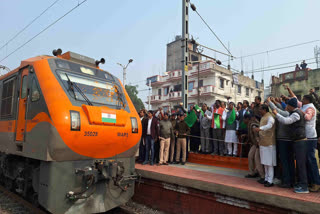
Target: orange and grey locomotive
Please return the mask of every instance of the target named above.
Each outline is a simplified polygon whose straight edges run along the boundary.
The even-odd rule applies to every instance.
[[[104,63],[104,59],[97,61],[91,58],[71,52],[64,53],[59,49],[54,51],[54,56],[39,56],[22,61],[20,67],[0,77],[0,182],[8,188],[18,193],[52,213],[94,213],[107,211],[126,202],[132,197],[134,190],[134,183],[136,179],[134,158],[141,135],[141,125],[135,109],[129,97],[119,79],[99,68],[99,63]]]

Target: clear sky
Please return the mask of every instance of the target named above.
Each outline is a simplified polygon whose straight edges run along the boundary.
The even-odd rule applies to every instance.
[[[12,69],[18,67],[21,60],[34,56],[44,54],[51,54],[53,49],[60,48],[65,52],[70,50],[97,59],[104,57],[107,63],[101,67],[122,79],[122,69],[115,63],[119,62],[124,64],[132,57],[134,61],[128,68],[127,82],[139,84],[139,90],[147,89],[143,81],[149,76],[164,73],[166,66],[166,43],[173,41],[175,35],[181,34],[181,0],[164,0],[160,1],[150,0],[119,0],[115,1],[107,0],[89,0],[21,49],[0,63]],[[223,1],[211,0],[192,0],[198,11],[219,36],[225,44],[230,43],[231,52],[235,57],[319,39],[320,29],[318,25],[320,0],[264,0],[227,0]],[[56,0],[0,0],[0,18],[1,22],[0,47]],[[244,71],[255,69],[298,60],[314,58],[314,45],[320,46],[320,42],[310,44],[243,59]],[[0,60],[80,2],[82,0],[61,0],[25,31],[0,51]],[[223,48],[196,14],[190,10],[190,33],[199,43],[224,52]],[[264,79],[268,84],[271,75],[294,70],[294,62],[291,68],[264,72]],[[230,64],[234,68],[240,70],[241,66],[240,60],[235,60]],[[226,58],[218,54],[207,52],[221,60],[226,60]],[[140,95],[145,102],[148,91],[141,91]],[[255,78],[260,81],[263,73],[256,73]],[[315,64],[310,65],[311,68],[315,68]],[[310,60],[306,62],[313,62],[316,60]]]

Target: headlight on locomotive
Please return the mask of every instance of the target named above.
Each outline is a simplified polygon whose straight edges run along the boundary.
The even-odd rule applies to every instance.
[[[80,131],[80,116],[79,112],[75,111],[70,111],[70,117],[71,127],[71,131]]]
[[[138,133],[138,126],[137,119],[135,117],[131,117],[132,132],[133,133]]]

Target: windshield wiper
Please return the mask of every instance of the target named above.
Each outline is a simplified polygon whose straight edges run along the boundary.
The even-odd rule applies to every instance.
[[[118,99],[120,106],[122,103],[122,107],[125,108],[125,102],[124,102],[125,100],[124,95],[122,93],[121,94],[119,89],[115,84],[115,88]]]
[[[88,105],[93,106],[93,105],[89,99],[87,97],[77,85],[70,80],[68,75],[67,74],[66,72],[65,74],[68,80],[67,83],[68,81],[69,88],[73,93],[76,100],[76,95],[74,89],[75,88],[84,99],[88,104]]]

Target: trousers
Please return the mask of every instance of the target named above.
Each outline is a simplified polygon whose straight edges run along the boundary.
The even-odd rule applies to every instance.
[[[176,159],[176,162],[179,162],[180,160],[180,155],[182,149],[182,162],[186,162],[186,138],[178,138],[177,141]]]
[[[265,175],[264,168],[261,163],[260,158],[260,153],[259,149],[256,145],[252,145],[249,151],[248,157],[249,167],[249,173],[250,175],[254,175],[255,173],[259,173],[259,174],[261,178],[265,178]]]
[[[213,139],[217,139],[215,140],[213,140],[214,146],[213,144],[214,154],[224,155],[224,144],[223,133],[223,129],[213,129]]]
[[[315,156],[315,152],[317,148],[317,139],[308,139],[307,144],[307,172],[310,177],[310,183],[318,185],[320,185],[320,178],[319,171],[317,163],[317,160]]]
[[[146,147],[145,162],[148,162],[149,160],[149,155],[151,149],[151,155],[150,159],[151,163],[153,163],[154,157],[154,140],[151,136],[147,135],[146,137],[145,144],[146,142]]]
[[[176,137],[172,137],[170,140],[170,162],[173,162],[174,160],[174,156],[176,148],[175,149],[176,145]]]
[[[307,160],[307,142],[304,140],[300,141],[295,141],[294,144],[294,151],[296,159],[296,164],[298,172],[298,184],[303,188],[308,188],[307,169],[306,170]]]
[[[207,153],[211,152],[210,143],[210,139],[209,141],[210,135],[209,128],[207,129],[205,129],[201,127],[200,129],[201,139],[201,151],[205,153]]]
[[[264,165],[265,173],[265,181],[270,182],[268,183],[273,183],[274,173],[274,168],[275,167],[271,166]]]
[[[280,160],[282,167],[282,182],[283,184],[294,185],[295,181],[295,172],[294,153],[293,149],[294,143],[295,142],[282,140],[277,140],[278,149],[279,149]]]
[[[170,144],[170,138],[161,138],[160,143],[159,161],[160,164],[165,163],[167,163],[168,159]]]

